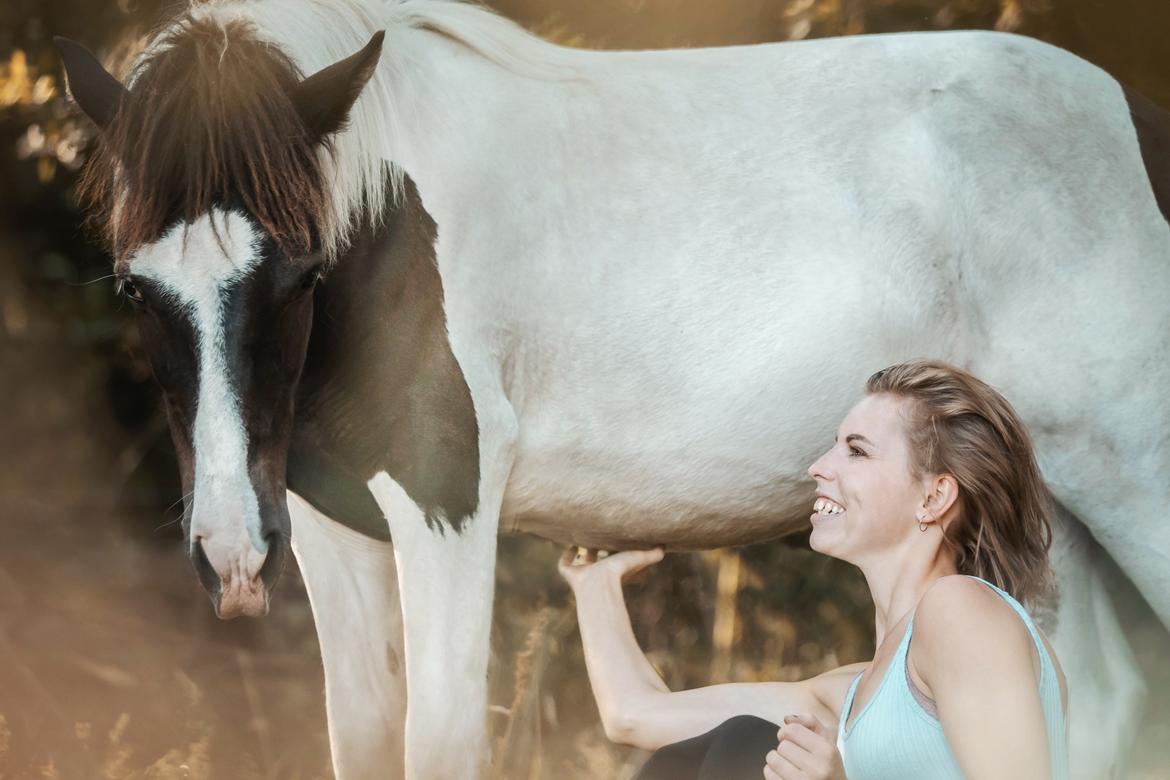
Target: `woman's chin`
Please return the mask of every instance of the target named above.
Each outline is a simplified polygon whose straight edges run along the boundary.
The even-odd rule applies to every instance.
[[[814,513],[810,519],[812,523],[812,529],[809,539],[809,547],[816,552],[836,557],[833,552],[840,533],[840,515],[826,516]]]

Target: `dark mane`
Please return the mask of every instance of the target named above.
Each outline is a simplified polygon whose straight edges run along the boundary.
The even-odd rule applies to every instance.
[[[275,47],[257,40],[246,22],[219,23],[186,18],[171,27],[137,66],[126,98],[109,127],[100,136],[97,149],[81,181],[80,194],[116,259],[159,237],[174,220],[194,221],[214,207],[236,207],[244,209],[287,255],[306,254],[316,246],[329,218],[329,196],[316,145],[294,107],[289,93],[301,77],[293,63]]]

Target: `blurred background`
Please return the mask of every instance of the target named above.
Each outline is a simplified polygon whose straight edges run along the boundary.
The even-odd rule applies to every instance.
[[[51,35],[67,35],[116,60],[131,39],[175,8],[161,0],[6,0],[0,7],[0,778],[330,778],[320,662],[309,607],[293,565],[284,577],[270,615],[262,621],[218,622],[181,549],[178,473],[159,400],[127,309],[114,297],[108,262],[84,233],[71,189],[87,151],[92,128],[67,107]],[[666,0],[497,0],[488,4],[547,38],[572,46],[614,48],[713,46],[888,31],[978,28],[1016,31],[1069,48],[1170,108],[1170,4],[1163,0]],[[812,553],[799,535],[776,543],[669,557],[627,593],[639,639],[674,689],[724,681],[797,679],[872,656],[873,607],[856,569]],[[491,720],[497,776],[511,778],[627,777],[646,754],[607,743],[592,702],[567,589],[554,571],[558,550],[538,539],[510,535],[501,539],[492,659]],[[1130,778],[1170,778],[1170,638],[1132,587],[1115,569],[1110,575],[1116,605],[1152,690],[1132,764]]]

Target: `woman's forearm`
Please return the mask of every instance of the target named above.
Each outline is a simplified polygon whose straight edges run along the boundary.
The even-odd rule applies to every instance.
[[[629,742],[633,736],[630,731],[635,728],[636,713],[648,707],[648,700],[657,695],[668,694],[669,690],[638,645],[632,629],[620,582],[613,578],[605,578],[591,587],[579,589],[577,593],[577,613],[589,678],[607,734],[616,741]]]
[[[621,587],[622,578],[662,559],[663,549],[618,552],[600,561],[594,558],[581,565],[576,564],[578,548],[569,548],[562,556],[558,567],[576,594],[578,619],[589,679],[609,739],[651,750],[707,732],[732,716],[750,714],[779,723],[787,713],[807,712],[829,723],[837,716],[821,702],[842,699],[852,677],[859,669],[848,667],[801,682],[728,683],[672,693],[642,652],[634,636]],[[825,695],[817,695],[818,687],[825,689]]]

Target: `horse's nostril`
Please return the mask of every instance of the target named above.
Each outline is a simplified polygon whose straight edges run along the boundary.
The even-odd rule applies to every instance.
[[[202,536],[196,536],[191,548],[191,556],[193,564],[200,582],[207,592],[212,596],[213,600],[218,598],[221,593],[221,579],[209,559],[204,548]]]
[[[274,530],[265,534],[264,539],[267,545],[267,553],[260,570],[259,575],[267,590],[272,590],[279,578],[283,568],[285,549],[282,536],[279,531]]]

